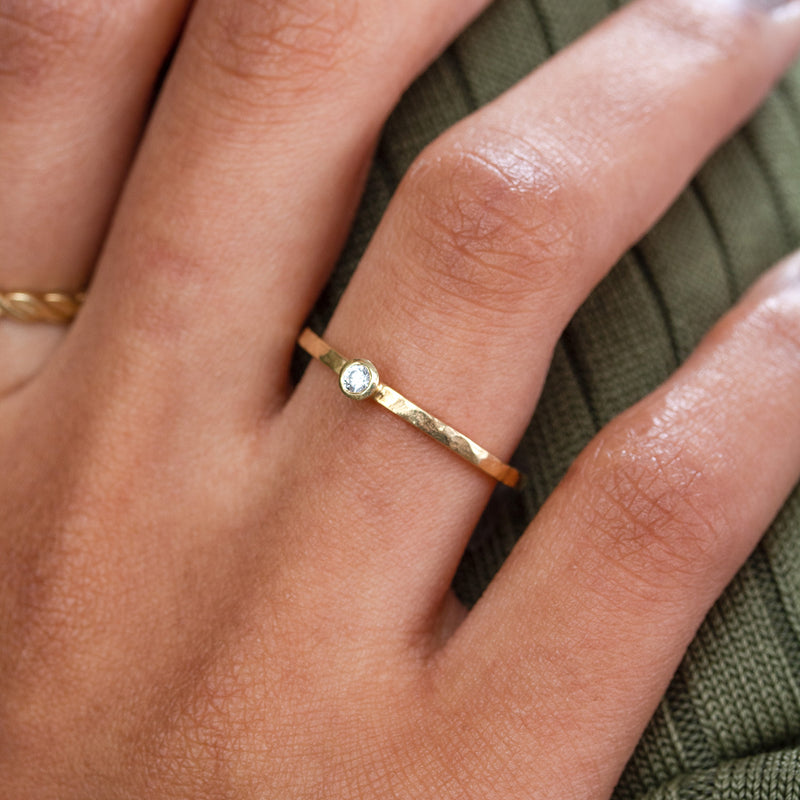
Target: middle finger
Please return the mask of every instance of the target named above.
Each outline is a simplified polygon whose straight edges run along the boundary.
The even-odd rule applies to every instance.
[[[412,0],[402,3],[355,0],[202,0],[195,5],[130,180],[76,334],[73,344],[94,351],[98,339],[129,361],[133,352],[144,351],[143,368],[148,374],[154,361],[167,366],[171,395],[183,391],[195,400],[199,389],[212,403],[221,397],[251,419],[263,415],[266,388],[281,382],[293,349],[297,323],[307,312],[343,242],[379,128],[405,85],[488,0]],[[282,386],[267,399],[274,404],[282,397]]]

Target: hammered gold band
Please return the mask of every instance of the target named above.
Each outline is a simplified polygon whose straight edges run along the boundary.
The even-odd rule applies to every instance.
[[[336,351],[310,329],[306,328],[297,341],[301,348],[334,371],[339,377],[340,387],[344,394],[355,399],[373,399],[385,408],[452,451],[496,480],[512,488],[519,487],[520,473],[514,468],[506,464],[470,439],[417,406],[402,395],[380,382],[377,371],[372,363],[363,359],[349,360]]]
[[[72,293],[55,291],[46,292],[8,291],[0,293],[0,318],[6,317],[23,322],[40,322],[61,324],[70,322],[81,308],[85,298],[85,292]]]

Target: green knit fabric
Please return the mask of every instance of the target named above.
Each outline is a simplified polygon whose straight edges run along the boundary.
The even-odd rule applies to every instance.
[[[605,423],[663,382],[755,277],[800,243],[800,67],[787,77],[767,101],[754,119],[712,158],[662,221],[623,259],[578,312],[558,346],[541,401],[514,462],[532,477],[523,494],[498,490],[466,554],[454,584],[467,604],[477,599],[527,525],[579,452]],[[761,545],[710,614],[698,634],[618,786],[616,799],[800,798],[800,490],[788,503]],[[408,91],[386,127],[358,217],[341,262],[311,321],[322,330],[401,176],[424,144],[468,113],[493,98],[612,11],[613,0],[499,0]]]

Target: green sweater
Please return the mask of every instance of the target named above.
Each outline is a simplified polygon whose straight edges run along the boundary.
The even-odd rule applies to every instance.
[[[477,599],[529,522],[577,454],[606,422],[662,383],[756,276],[800,244],[800,69],[796,69],[771,96],[753,120],[711,159],[663,220],[626,255],[575,316],[557,348],[542,399],[514,462],[532,477],[524,493],[498,490],[465,556],[455,582],[457,592],[468,605]],[[620,782],[615,798],[632,798],[800,798],[800,490],[793,495],[764,540],[704,623]],[[312,317],[314,328],[321,331],[403,173],[424,144],[465,115],[490,100],[612,11],[616,0],[498,0],[409,90],[387,124],[353,232],[335,275]]]

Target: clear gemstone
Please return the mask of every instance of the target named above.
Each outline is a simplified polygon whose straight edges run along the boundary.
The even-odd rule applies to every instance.
[[[350,394],[357,395],[363,394],[369,387],[372,380],[371,372],[367,366],[359,363],[347,365],[341,374],[341,384],[345,391]]]

